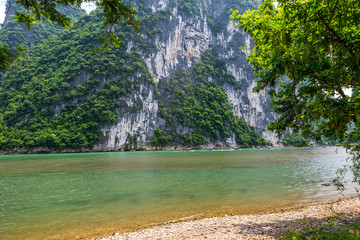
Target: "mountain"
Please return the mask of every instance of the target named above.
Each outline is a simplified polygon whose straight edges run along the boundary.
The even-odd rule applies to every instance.
[[[72,28],[66,29],[35,47],[25,56],[21,65],[16,63],[0,78],[0,126],[3,130],[0,134],[0,149],[7,151],[62,151],[72,149],[77,151],[146,148],[210,147],[223,146],[231,147],[264,145],[276,140],[275,135],[265,131],[267,124],[275,119],[267,93],[254,94],[251,90],[255,83],[251,65],[246,61],[247,51],[237,48],[241,46],[251,47],[251,38],[228,20],[231,8],[243,11],[257,6],[258,2],[241,0],[180,0],[176,1],[158,0],[136,0],[141,23],[141,35],[136,34],[131,28],[117,25],[116,32],[125,43],[119,48],[112,47],[108,53],[92,54],[93,50],[99,46],[98,36],[106,31],[101,21],[102,15],[101,8],[79,18]]]
[[[51,36],[57,34],[64,29],[55,24],[45,21],[40,21],[36,23],[38,24],[33,24],[33,27],[30,31],[24,24],[20,24],[11,16],[15,14],[15,11],[23,12],[25,10],[21,5],[17,4],[15,0],[8,0],[6,4],[6,14],[4,22],[0,30],[0,43],[3,43],[7,45],[11,48],[14,48],[18,46],[22,46],[28,48],[44,42],[46,40]],[[78,18],[86,13],[83,9],[76,7],[59,7],[59,11],[64,14],[65,14],[71,18],[74,23]]]

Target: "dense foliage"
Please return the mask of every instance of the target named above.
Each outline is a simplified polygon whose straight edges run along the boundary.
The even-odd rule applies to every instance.
[[[281,90],[272,92],[274,97],[275,111],[280,114],[280,118],[269,127],[281,133],[287,128],[297,130],[301,129],[302,133],[320,138],[320,134],[336,139],[344,140],[349,124],[353,121],[357,122],[358,108],[358,87],[360,80],[360,34],[359,30],[360,18],[360,2],[355,0],[344,1],[341,5],[338,0],[327,1],[313,0],[304,2],[281,0],[277,9],[273,7],[272,2],[266,1],[258,10],[246,12],[242,15],[232,14],[233,19],[240,21],[239,25],[252,35],[255,44],[254,48],[248,59],[254,66],[259,81],[256,90],[261,90],[268,86],[275,87],[276,83],[280,83]],[[285,74],[291,81],[287,83],[281,83],[281,78]],[[351,88],[353,92],[351,97],[344,93],[345,88]]]
[[[296,134],[289,134],[287,135],[283,138],[282,143],[286,146],[299,146],[305,144],[306,144],[306,139],[300,134],[294,133]]]
[[[229,15],[231,12],[231,10],[238,9],[240,9],[240,11],[244,11],[248,9],[255,9],[259,6],[262,1],[260,0],[254,0],[250,1],[246,0],[222,0],[223,8],[221,11],[218,16],[211,16],[207,12],[207,20],[210,27],[213,32],[218,33],[225,31],[226,31],[226,25],[228,24],[229,20]]]
[[[97,34],[101,34],[105,31],[100,21],[102,14],[100,10],[88,16],[82,16],[74,27],[64,30],[58,35],[41,44],[37,45],[29,54],[24,57],[22,65],[12,64],[9,70],[1,77],[0,84],[0,135],[0,149],[44,147],[52,149],[91,147],[104,136],[100,130],[103,125],[114,123],[119,115],[119,109],[127,108],[127,104],[121,98],[135,91],[140,91],[139,86],[140,82],[148,87],[143,91],[150,91],[153,87],[152,78],[139,54],[134,51],[127,52],[125,46],[111,49],[111,54],[92,55],[91,53],[98,44]],[[130,28],[120,28],[116,31],[126,40],[135,39]]]
[[[74,6],[80,9],[82,2],[90,2],[86,0],[60,0],[55,1],[51,0],[47,1],[42,1],[34,0],[30,1],[24,0],[16,0],[16,9],[12,12],[17,22],[22,23],[30,30],[36,22],[43,21],[50,21],[61,27],[70,27],[74,24],[71,22],[72,12],[62,10],[70,8]],[[137,13],[136,7],[131,6],[130,1],[104,0],[97,1],[92,1],[95,5],[103,10],[103,14],[101,15],[101,19],[106,30],[102,32],[102,34],[98,35],[98,40],[102,45],[103,49],[106,51],[110,50],[109,43],[113,43],[118,48],[124,40],[119,38],[119,35],[114,32],[115,29],[120,23],[124,26],[131,26],[135,31],[140,32],[140,22],[134,17]],[[5,45],[0,45],[0,52],[2,52],[0,62],[11,62],[14,60],[13,51]],[[13,4],[13,0],[8,0],[5,7],[8,14]],[[21,34],[15,33],[20,39],[25,36]],[[0,65],[2,71],[8,65]],[[101,52],[101,48],[97,48],[97,52]]]
[[[103,15],[102,8],[79,18],[72,28],[66,29],[42,43],[38,44],[22,58],[22,64],[14,63],[0,78],[0,149],[5,150],[20,148],[28,149],[42,147],[52,150],[90,148],[95,144],[107,140],[101,128],[113,125],[122,114],[133,113],[142,109],[142,102],[138,96],[148,96],[151,91],[159,102],[159,113],[167,123],[159,129],[154,129],[152,143],[157,147],[163,147],[172,144],[188,146],[195,146],[210,142],[224,141],[231,137],[244,146],[263,145],[268,144],[245,121],[234,116],[223,86],[230,85],[236,88],[240,88],[239,84],[231,74],[227,72],[225,62],[219,59],[215,51],[207,51],[202,57],[189,71],[180,70],[168,82],[162,79],[157,88],[142,58],[151,54],[154,49],[154,41],[162,31],[158,27],[170,19],[171,9],[166,8],[154,13],[146,5],[144,0],[140,0],[136,2],[140,15],[142,35],[138,35],[130,26],[117,26],[114,30],[125,43],[118,47],[108,45],[109,53],[92,54],[94,49],[99,46],[98,36],[107,32],[101,21]],[[124,149],[129,150],[138,148],[138,136],[129,133]],[[182,127],[190,130],[185,132],[179,131]],[[119,143],[118,135],[114,142]],[[128,104],[130,98],[132,103]]]
[[[306,137],[299,133],[294,133],[290,134],[286,134],[282,140],[283,145],[286,146],[294,146],[301,147],[315,144],[316,143],[318,145],[330,145],[335,146],[333,145],[337,145],[340,143],[337,141],[332,141],[323,136],[321,136],[321,138],[316,140],[310,139]]]
[[[178,0],[178,10],[182,13],[186,15],[191,15],[200,14],[200,8],[197,0]]]
[[[90,2],[86,0],[73,0],[41,1],[35,0],[31,1],[23,0],[17,0],[16,3],[22,6],[26,11],[15,11],[15,15],[14,15],[18,22],[23,23],[30,29],[35,22],[41,20],[47,20],[53,22],[62,27],[68,27],[72,26],[71,19],[69,15],[63,12],[58,8],[59,6],[68,7],[75,6],[80,8],[83,2]],[[103,14],[101,19],[108,30],[100,36],[100,41],[106,45],[106,38],[116,45],[118,45],[121,41],[118,36],[114,31],[115,26],[121,23],[125,26],[131,26],[135,31],[139,32],[140,22],[134,18],[137,13],[136,7],[131,6],[130,1],[102,0],[97,1],[91,1],[98,7],[103,8]]]
[[[60,32],[63,28],[53,23],[45,21],[41,21],[33,25],[32,29],[30,30],[23,24],[18,23],[17,19],[11,18],[5,22],[0,30],[0,42],[7,45],[13,52],[19,46],[28,48],[41,43],[48,39],[51,36],[56,34]],[[65,14],[74,22],[82,15],[86,13],[85,11],[77,7],[71,6],[73,7],[60,7],[58,8],[61,13]],[[25,12],[25,10],[22,6],[15,3],[15,0],[13,0],[10,5],[10,1],[7,2],[7,9],[8,15],[16,11]]]
[[[216,51],[205,51],[200,60],[188,71],[177,72],[176,76],[165,82],[158,84],[161,91],[161,100],[159,114],[166,119],[166,124],[165,129],[156,131],[153,140],[155,146],[161,147],[168,143],[179,143],[183,145],[193,146],[200,145],[208,141],[214,142],[221,140],[223,141],[234,134],[237,143],[244,146],[265,145],[268,143],[258,135],[254,128],[249,127],[244,120],[236,117],[233,112],[223,88],[223,84],[231,84],[238,88],[241,87],[232,74],[227,72],[225,62],[217,57]],[[182,126],[191,132],[187,134],[182,134],[176,130]]]
[[[330,140],[351,143],[357,144],[347,146],[353,153],[353,171],[356,181],[360,182],[360,127],[359,123],[360,111],[360,90],[360,0],[315,0],[301,1],[279,0],[276,9],[271,1],[267,1],[257,10],[247,12],[241,15],[234,11],[232,17],[247,32],[252,36],[255,46],[248,58],[249,62],[253,64],[256,74],[259,78],[256,92],[269,86],[273,88],[272,94],[274,98],[274,110],[279,114],[279,118],[270,125],[269,129],[276,131],[280,134],[287,129],[291,128],[313,139],[319,139],[323,136]],[[290,81],[280,82],[283,76],[287,77]],[[274,90],[278,84],[280,90]]]

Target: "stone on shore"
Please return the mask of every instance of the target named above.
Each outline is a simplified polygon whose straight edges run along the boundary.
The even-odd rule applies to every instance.
[[[360,214],[360,203],[359,198],[353,198],[333,203],[302,207],[301,209],[296,209],[265,214],[227,216],[221,217],[217,217],[191,221],[187,222],[169,223],[138,231],[125,233],[102,238],[100,240],[149,239],[275,239],[285,234],[290,230],[295,230],[310,227],[318,227],[328,221],[327,217],[345,215],[344,221],[347,221],[356,214]]]

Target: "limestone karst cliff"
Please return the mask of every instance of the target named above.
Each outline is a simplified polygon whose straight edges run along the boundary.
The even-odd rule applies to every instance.
[[[158,0],[138,0],[133,2],[137,5],[142,24],[140,36],[128,27],[117,26],[116,32],[124,42],[119,49],[112,47],[108,54],[90,54],[98,45],[98,36],[105,31],[101,21],[102,14],[100,9],[80,18],[72,28],[62,31],[44,43],[36,46],[24,57],[22,65],[13,64],[0,80],[0,125],[7,130],[0,133],[0,148],[4,150],[41,148],[51,150],[78,149],[111,150],[141,148],[201,146],[205,147],[218,145],[232,147],[262,145],[266,143],[259,135],[273,143],[277,142],[275,135],[265,130],[268,123],[275,119],[267,93],[253,94],[252,89],[255,83],[251,66],[246,60],[247,50],[240,50],[238,46],[246,46],[251,49],[251,38],[229,21],[230,9],[239,9],[243,11],[257,6],[256,1],[230,0],[180,0],[176,1]]]
[[[155,82],[167,81],[178,71],[191,68],[201,57],[202,53],[210,49],[215,49],[218,53],[220,58],[226,62],[226,68],[234,77],[241,87],[237,88],[230,84],[225,83],[223,87],[227,95],[228,100],[236,117],[243,118],[251,126],[255,127],[257,131],[261,136],[275,144],[277,140],[276,135],[266,130],[266,125],[275,119],[275,114],[271,111],[270,98],[264,91],[259,94],[251,93],[256,82],[252,73],[252,67],[246,60],[247,50],[240,50],[238,46],[246,46],[249,50],[251,46],[251,37],[228,20],[230,9],[239,9],[244,10],[256,7],[256,1],[219,1],[215,0],[191,1],[180,1],[176,4],[172,1],[160,0],[158,1],[144,1],[145,5],[151,9],[152,14],[167,16],[152,26],[157,35],[150,39],[146,34],[142,34],[142,38],[146,41],[149,47],[146,51],[140,51],[149,70],[154,77]],[[150,139],[152,130],[163,125],[162,119],[157,117],[158,103],[151,94],[143,101],[143,110],[135,113],[123,115],[115,126],[103,128],[104,133],[108,136],[107,147],[120,147],[126,143],[128,133],[140,136],[146,136]],[[236,147],[235,137],[226,138],[225,145]],[[185,2],[192,2],[188,9],[180,5]],[[128,49],[132,48],[135,44],[131,40],[128,44]],[[144,138],[139,140],[146,145],[146,139]],[[181,132],[187,133],[186,126]],[[122,126],[126,126],[126,131],[122,130]],[[119,140],[115,142],[116,136],[119,136]]]

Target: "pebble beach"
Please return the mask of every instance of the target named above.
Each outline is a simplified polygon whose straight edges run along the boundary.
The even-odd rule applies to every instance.
[[[328,217],[335,217],[339,223],[351,223],[360,212],[360,202],[358,197],[322,204],[317,204],[294,209],[286,210],[281,209],[265,214],[226,216],[209,218],[198,220],[171,223],[171,222],[164,223],[153,227],[133,232],[119,233],[112,234],[114,235],[96,239],[107,240],[142,239],[275,239],[285,235],[289,231],[302,229],[310,227],[318,227],[330,221]]]

